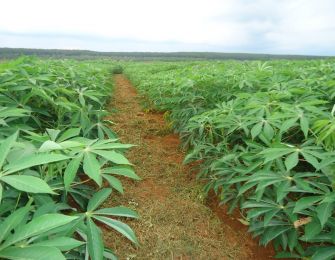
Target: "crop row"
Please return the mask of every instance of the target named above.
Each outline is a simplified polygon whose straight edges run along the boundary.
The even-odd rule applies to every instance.
[[[184,146],[190,150],[184,162],[201,161],[201,166],[198,177],[207,180],[205,188],[207,192],[212,189],[217,193],[222,203],[228,203],[231,211],[238,207],[250,231],[256,236],[260,236],[260,243],[266,245],[271,241],[278,252],[277,257],[307,258],[318,260],[323,259],[333,259],[335,255],[335,218],[334,214],[335,200],[335,120],[334,116],[335,80],[335,62],[331,60],[304,61],[238,62],[190,62],[168,63],[125,63],[125,72],[137,87],[144,98],[146,106],[150,109],[166,111],[175,130],[181,135]]]
[[[114,190],[122,193],[123,189],[119,177],[139,179],[132,169],[130,163],[123,154],[131,145],[119,143],[114,133],[109,126],[110,122],[104,119],[107,113],[104,108],[110,97],[111,89],[110,73],[113,63],[100,61],[81,62],[58,60],[43,60],[23,58],[0,64],[0,237],[0,258],[9,259],[56,259],[90,259],[95,260],[116,258],[112,251],[104,246],[101,226],[109,227],[119,232],[133,242],[138,243],[135,234],[128,225],[120,221],[119,217],[138,218],[137,212],[121,206],[106,208],[101,206]]]

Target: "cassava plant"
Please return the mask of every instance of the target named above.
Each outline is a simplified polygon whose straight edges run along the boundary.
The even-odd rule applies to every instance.
[[[111,91],[109,68],[114,65],[109,62],[80,62],[60,60],[42,60],[27,58],[22,58],[8,63],[0,72],[0,248],[0,259],[7,259],[90,259],[94,260],[107,259],[116,259],[114,253],[104,245],[101,230],[97,223],[102,223],[107,227],[115,230],[134,243],[138,244],[135,234],[128,225],[122,222],[120,218],[139,218],[135,211],[119,206],[107,208],[102,207],[103,202],[109,198],[114,190],[123,193],[123,188],[119,176],[140,179],[134,172],[130,163],[123,154],[131,145],[119,143],[115,133],[109,127],[110,122],[103,119],[107,114],[104,108]]]
[[[145,104],[155,110],[169,111],[169,119],[181,137],[184,145],[189,151],[185,159],[186,163],[194,161],[201,162],[198,177],[208,181],[204,187],[206,191],[213,189],[218,195],[222,203],[227,203],[231,211],[238,208],[250,230],[255,236],[260,236],[260,243],[266,245],[271,241],[278,252],[277,257],[286,257],[319,260],[335,258],[335,208],[334,111],[335,61],[331,60],[291,61],[273,61],[263,62],[253,61],[239,62],[235,61],[213,62],[206,61],[171,63],[127,64],[125,72],[148,102]]]

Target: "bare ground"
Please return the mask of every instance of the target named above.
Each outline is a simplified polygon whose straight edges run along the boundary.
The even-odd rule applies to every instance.
[[[245,226],[236,220],[237,215],[227,215],[225,209],[218,206],[215,200],[206,201],[200,184],[195,180],[188,167],[181,165],[185,154],[179,149],[179,136],[169,133],[162,114],[152,113],[144,113],[139,104],[139,98],[133,86],[123,75],[116,75],[114,79],[115,83],[114,97],[110,107],[114,112],[110,117],[115,124],[113,128],[118,134],[122,142],[138,145],[129,151],[127,156],[134,165],[137,173],[143,180],[138,182],[134,181],[123,180],[125,195],[115,195],[105,206],[114,206],[120,203],[136,210],[141,216],[140,220],[126,221],[135,231],[140,242],[140,247],[136,247],[112,231],[104,233],[105,241],[121,259],[249,259],[271,259],[274,254],[272,248],[263,248],[258,246],[258,242],[252,239]]]

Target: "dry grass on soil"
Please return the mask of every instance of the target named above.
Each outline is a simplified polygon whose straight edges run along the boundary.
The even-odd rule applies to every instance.
[[[227,216],[224,209],[220,208],[214,200],[209,201],[214,212],[207,205],[200,185],[194,178],[187,167],[182,165],[184,154],[180,149],[178,136],[168,132],[162,114],[144,113],[139,104],[139,98],[135,90],[127,79],[122,75],[115,75],[115,83],[114,98],[111,104],[111,108],[116,111],[111,115],[111,119],[115,123],[114,127],[122,142],[136,144],[127,155],[130,160],[135,166],[135,170],[142,179],[140,182],[123,180],[125,195],[115,195],[106,203],[109,207],[121,204],[134,209],[141,215],[140,220],[126,221],[135,231],[139,239],[141,246],[137,248],[113,231],[104,232],[107,245],[115,249],[115,253],[122,259],[271,259],[272,250],[259,247],[257,243],[247,232],[247,228],[231,216]]]

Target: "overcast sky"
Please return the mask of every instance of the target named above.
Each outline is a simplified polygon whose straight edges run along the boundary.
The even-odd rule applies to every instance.
[[[297,54],[335,55],[335,0],[181,0],[25,0],[3,0],[1,4],[0,27],[0,47],[52,48],[67,49],[86,49],[102,51],[205,51]]]

